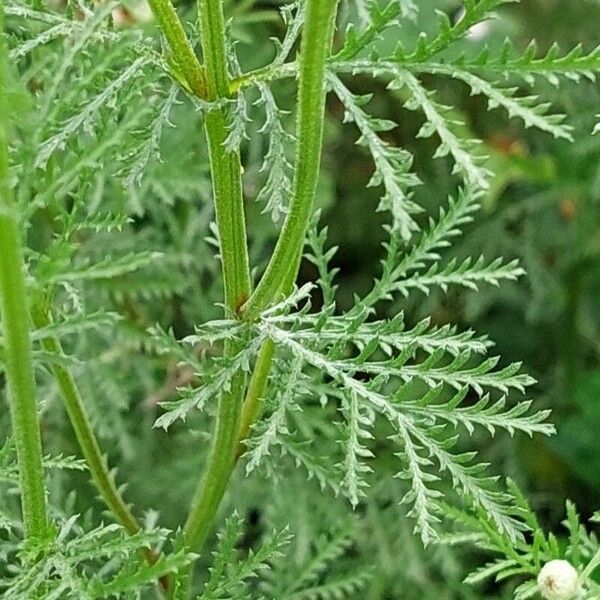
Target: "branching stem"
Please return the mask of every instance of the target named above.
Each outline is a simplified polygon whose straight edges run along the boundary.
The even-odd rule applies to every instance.
[[[238,150],[229,151],[224,147],[227,136],[227,116],[223,107],[216,107],[205,116],[205,128],[208,144],[223,273],[225,301],[228,310],[235,314],[246,301],[250,293],[250,280],[241,179],[241,164]],[[206,468],[192,503],[189,515],[184,528],[184,541],[189,548],[197,551],[201,548],[210,530],[234,466],[245,381],[245,375],[240,372],[234,377],[229,390],[223,393],[219,400],[215,429]],[[221,0],[199,0],[200,22],[207,80],[208,100],[215,100],[229,95],[229,77],[227,67],[224,20]],[[233,356],[239,349],[236,344],[227,343],[224,351],[226,356]]]
[[[171,51],[171,56],[175,66],[183,77],[192,92],[201,98],[206,98],[207,88],[204,70],[197,57],[174,7],[170,0],[149,0],[149,4],[161,30],[167,41]]]
[[[235,93],[242,89],[260,82],[267,82],[288,77],[292,77],[296,75],[298,70],[298,64],[295,62],[289,62],[282,65],[277,63],[268,65],[238,76],[230,82],[229,87],[231,93]]]
[[[330,51],[335,19],[337,0],[309,0],[302,50],[299,97],[298,138],[294,192],[290,214],[285,223],[266,274],[259,285],[261,291],[247,303],[250,293],[250,283],[241,182],[241,166],[239,152],[226,150],[227,124],[224,108],[216,107],[206,115],[205,126],[208,143],[222,262],[226,306],[235,315],[246,304],[246,317],[256,315],[278,295],[292,286],[297,274],[300,254],[313,203],[320,163],[326,86],[325,64]],[[189,548],[197,551],[201,549],[209,533],[238,455],[240,440],[246,436],[258,413],[273,354],[272,344],[268,341],[260,352],[242,417],[245,376],[240,372],[234,377],[229,390],[223,393],[219,401],[215,430],[205,472],[192,503],[190,513],[184,528],[184,541]],[[227,67],[224,21],[221,0],[199,0],[199,9],[203,51],[205,63],[208,99],[214,101],[230,94],[230,82]],[[239,350],[236,343],[227,343],[224,354],[232,356]]]
[[[281,290],[290,268],[303,245],[312,209],[320,166],[326,89],[326,63],[330,54],[336,14],[337,0],[309,0],[301,49],[298,111],[296,132],[297,138],[293,191],[290,209],[265,273],[242,311],[244,319],[253,320],[267,307],[271,304]]]
[[[236,455],[237,460],[246,452],[246,440],[250,437],[252,427],[260,415],[272,362],[276,349],[273,341],[269,339],[263,343],[258,354],[247,391],[243,406]],[[302,256],[303,245],[289,269],[281,289],[281,295],[286,296],[290,294],[296,279]]]
[[[252,427],[259,415],[266,388],[268,377],[270,371],[275,349],[275,345],[273,341],[268,338],[263,344],[258,354],[246,395],[243,406],[236,453],[236,460],[240,458],[245,452],[245,442],[250,436]]]

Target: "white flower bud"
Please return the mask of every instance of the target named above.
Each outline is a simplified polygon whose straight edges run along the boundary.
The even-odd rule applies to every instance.
[[[552,560],[543,566],[538,576],[537,580],[540,591],[543,597],[547,600],[574,600],[579,590],[578,581],[578,574],[575,568],[566,560]]]

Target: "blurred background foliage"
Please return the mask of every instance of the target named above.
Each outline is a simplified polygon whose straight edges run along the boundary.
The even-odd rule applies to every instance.
[[[451,322],[488,334],[505,361],[522,360],[526,371],[539,381],[532,393],[539,408],[550,407],[559,433],[551,439],[481,438],[480,450],[498,473],[515,479],[526,492],[545,527],[562,535],[565,499],[573,500],[585,518],[600,508],[600,167],[600,135],[590,135],[600,109],[600,88],[594,82],[543,84],[545,94],[575,127],[573,144],[523,129],[517,121],[508,121],[455,82],[431,79],[429,88],[438,89],[440,100],[454,107],[477,137],[483,138],[495,179],[474,222],[452,251],[458,256],[479,255],[520,259],[528,274],[520,281],[497,288],[418,297],[405,307],[408,324],[430,315],[436,324]],[[97,204],[131,216],[130,236],[115,232],[79,238],[81,258],[104,256],[107,249],[162,250],[167,257],[148,270],[143,269],[99,285],[87,284],[85,302],[126,315],[115,331],[78,336],[67,350],[86,364],[74,367],[96,430],[114,465],[119,463],[119,479],[128,482],[127,496],[137,508],[161,507],[161,520],[173,529],[179,525],[199,475],[208,415],[197,415],[166,433],[151,427],[159,413],[158,403],[172,398],[177,388],[192,382],[190,375],[155,352],[139,332],[157,322],[180,337],[192,333],[194,325],[218,316],[221,293],[214,242],[206,234],[213,218],[207,162],[199,114],[188,101],[175,106],[170,117],[175,127],[164,130],[160,161],[152,162],[138,187],[91,173],[85,192],[88,212]],[[486,558],[442,546],[424,551],[396,504],[404,493],[391,465],[389,485],[372,491],[355,519],[339,524],[338,500],[317,503],[318,484],[288,483],[304,476],[289,460],[273,490],[273,504],[265,507],[261,500],[269,480],[238,477],[222,511],[227,514],[235,507],[245,517],[248,546],[270,522],[291,521],[295,536],[293,564],[304,561],[317,529],[355,530],[354,543],[341,543],[341,552],[351,564],[355,554],[364,551],[372,556],[374,575],[363,597],[381,600],[511,598],[510,587],[474,589],[461,583],[467,572]],[[316,205],[323,210],[321,223],[329,226],[329,244],[340,247],[332,262],[339,270],[339,305],[349,307],[355,294],[364,293],[379,272],[386,216],[377,212],[379,190],[366,187],[372,167],[351,126],[342,126],[343,108],[330,94],[324,158]],[[501,9],[498,19],[476,29],[461,45],[472,54],[485,45],[499,47],[507,35],[522,49],[534,37],[542,51],[557,40],[564,52],[580,42],[589,51],[599,44],[600,2],[590,0],[524,0]],[[374,115],[399,121],[399,127],[384,134],[395,145],[407,148],[415,155],[415,169],[423,183],[415,191],[415,201],[426,209],[421,218],[436,213],[458,186],[447,159],[432,159],[436,140],[416,138],[421,119],[403,108],[398,92],[381,86],[370,105]],[[238,56],[244,70],[260,67],[273,58],[274,48],[268,38],[284,33],[276,1],[240,0],[228,2],[232,38],[238,41]],[[266,175],[260,169],[266,149],[260,121],[250,110],[249,139],[242,147],[248,226],[253,264],[265,264],[277,230],[254,199]],[[50,378],[44,380],[44,437],[48,453],[80,454]],[[84,473],[61,473],[52,479],[55,497],[74,488],[71,512],[84,512],[89,505],[102,509]],[[460,3],[420,0],[419,21],[405,26],[403,41],[411,48],[419,31],[435,29],[434,8],[445,10],[454,19],[460,18]],[[53,233],[50,207],[37,214],[31,236],[31,247],[44,247]],[[294,81],[279,82],[278,100],[284,109],[294,106]],[[350,85],[353,93],[366,93],[374,84],[355,77]],[[314,266],[304,260],[300,279],[313,281],[317,276]],[[128,27],[136,18],[133,4],[123,14],[121,27]],[[398,41],[396,29],[392,39],[384,36],[379,43],[392,49]],[[343,11],[357,10],[352,0],[344,1]]]

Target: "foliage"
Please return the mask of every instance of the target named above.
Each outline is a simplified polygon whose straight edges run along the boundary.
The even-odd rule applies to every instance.
[[[0,118],[9,135],[6,187],[15,198],[14,222],[20,235],[27,289],[20,308],[32,327],[20,340],[35,369],[39,418],[27,420],[42,435],[51,527],[46,536],[37,537],[15,501],[32,472],[19,450],[27,445],[18,426],[0,453],[1,587],[5,598],[143,598],[154,591],[172,598],[224,599],[473,598],[473,587],[491,578],[509,584],[497,592],[523,600],[539,594],[536,577],[544,563],[563,556],[580,571],[583,598],[600,593],[593,576],[600,552],[595,534],[582,526],[574,504],[567,504],[567,541],[546,532],[517,485],[503,480],[490,447],[555,434],[547,404],[538,406],[534,379],[517,359],[499,358],[489,338],[428,308],[460,299],[475,313],[501,288],[514,293],[533,259],[528,247],[488,234],[486,257],[471,243],[499,224],[488,214],[510,157],[501,157],[448,94],[451,88],[524,136],[558,148],[598,129],[594,117],[581,124],[560,94],[594,82],[600,67],[600,50],[502,42],[482,46],[470,43],[475,28],[515,4],[509,0],[464,0],[458,17],[429,2],[363,0],[352,2],[301,0],[266,9],[253,2],[233,6],[213,0],[199,0],[199,19],[192,8],[151,0],[155,23],[139,23],[134,4],[71,2],[52,4],[11,0],[4,3],[7,77],[2,86],[10,108]],[[381,265],[368,271],[374,282],[352,290],[327,226],[337,226],[320,166],[332,160],[334,139],[354,139],[361,162],[367,154],[366,191],[361,190],[360,214],[378,212],[383,248]],[[14,377],[11,317],[5,315],[0,334],[0,367]],[[420,577],[389,562],[393,550],[436,570],[436,577]],[[475,549],[495,557],[466,577],[461,560]],[[83,477],[91,479],[109,511],[105,516]],[[406,122],[414,130],[410,144],[397,143]],[[199,463],[205,473],[194,495]],[[148,511],[143,523],[136,518],[140,506]],[[275,31],[273,44],[256,43]],[[545,276],[533,268],[532,285]],[[481,205],[487,213],[472,227]],[[198,143],[202,123],[207,143]],[[395,108],[387,115],[382,98]]]

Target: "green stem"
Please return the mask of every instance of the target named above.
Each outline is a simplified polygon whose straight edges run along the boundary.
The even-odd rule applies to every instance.
[[[326,89],[326,63],[331,51],[337,4],[337,0],[309,0],[305,26],[302,39],[297,126],[297,138],[293,192],[290,208],[267,268],[257,287],[243,309],[244,319],[253,320],[274,300],[287,276],[290,267],[303,245],[312,209],[320,166]]]
[[[67,413],[93,481],[107,507],[112,513],[119,524],[132,536],[142,530],[140,525],[119,491],[111,475],[88,417],[77,385],[70,371],[61,365],[53,364],[51,370],[62,396]],[[36,307],[33,313],[33,320],[36,327],[41,328],[48,326],[53,322],[49,311]],[[44,350],[51,354],[58,355],[62,354],[62,348],[60,342],[57,338],[47,337],[40,342]],[[157,553],[151,548],[144,548],[142,553],[149,564],[154,564],[158,558]],[[159,583],[163,590],[167,590],[170,585],[170,575],[164,575]]]
[[[260,82],[269,82],[278,79],[296,76],[298,66],[296,62],[290,62],[282,65],[278,64],[271,64],[243,74],[231,80],[229,85],[230,93],[235,93],[246,87],[253,85]]]
[[[589,578],[598,566],[600,566],[600,549],[592,558],[587,565],[580,575],[579,580],[581,584],[585,584]]]
[[[337,0],[309,0],[303,44],[298,125],[298,143],[292,207],[277,244],[274,256],[269,265],[271,269],[261,282],[269,297],[250,304],[248,314],[258,307],[258,312],[279,293],[292,284],[297,274],[300,254],[312,206],[320,163],[325,97],[325,63],[331,47]],[[236,462],[240,431],[250,428],[258,413],[273,354],[268,342],[260,351],[245,405],[243,422],[242,409],[244,374],[237,373],[229,391],[220,398],[216,426],[207,467],[193,502],[184,530],[184,539],[187,546],[195,550],[200,549],[207,537]],[[246,301],[250,288],[241,187],[239,154],[226,151],[224,147],[226,136],[226,115],[220,107],[207,115],[206,125],[223,265],[226,306],[235,314]],[[199,0],[203,47],[207,77],[208,99],[213,100],[229,95],[229,78],[227,74],[222,6],[219,0]],[[226,344],[225,354],[231,356],[239,350],[235,344]]]
[[[228,96],[229,92],[229,75],[227,65],[227,56],[223,8],[221,0],[198,0],[198,6],[202,46],[205,64],[209,100],[214,100]]]
[[[27,537],[44,538],[48,532],[40,431],[30,345],[25,283],[23,273],[24,268],[20,236],[15,213],[7,205],[6,186],[2,181],[0,193],[0,317],[3,324],[5,336],[4,358],[8,387],[8,395],[14,440],[18,459],[25,533]],[[5,175],[0,172],[0,180]]]
[[[235,313],[247,299],[251,288],[246,235],[241,175],[242,171],[239,150],[226,150],[225,145],[228,134],[226,108],[216,107],[205,115],[205,131],[208,144],[217,224],[219,234],[226,307]],[[203,48],[206,70],[208,99],[212,101],[227,97],[229,93],[229,79],[226,54],[224,21],[221,0],[199,0],[200,22]]]
[[[8,395],[13,434],[18,460],[24,528],[26,537],[44,539],[49,535],[50,530],[47,516],[41,441],[29,331],[29,321],[23,252],[16,207],[8,178],[8,102],[6,85],[8,72],[6,64],[7,51],[4,36],[3,9],[0,5],[0,315],[4,331],[4,357],[8,388]]]
[[[234,315],[247,300],[250,294],[250,281],[241,179],[241,164],[239,152],[236,150],[229,152],[223,147],[228,135],[226,114],[220,107],[205,115],[205,129],[209,150],[216,219],[219,236],[224,287],[225,305]]]
[[[236,457],[238,460],[245,452],[245,447],[244,443],[250,435],[252,426],[256,421],[260,413],[269,374],[275,349],[275,345],[273,341],[268,338],[263,344],[257,356],[256,362],[252,374],[242,409],[241,422],[239,430]]]
[[[65,407],[93,481],[107,506],[119,522],[129,534],[136,534],[141,528],[119,492],[111,475],[85,410],[82,399],[72,374],[63,365],[53,364],[52,372],[61,393]],[[62,351],[61,345],[58,339],[51,337],[42,339],[41,344],[44,350],[52,354],[61,355]],[[33,313],[33,319],[36,327],[42,328],[51,324],[51,318],[49,312],[37,308]]]
[[[244,373],[238,373],[232,380],[230,392],[223,393],[219,402],[217,422],[207,466],[191,506],[190,513],[183,529],[185,546],[195,551],[200,551],[211,529],[216,514],[232,473],[235,463],[240,417],[244,386]]]
[[[238,151],[228,151],[224,146],[228,134],[226,113],[222,107],[216,107],[205,116],[205,127],[208,144],[223,273],[225,302],[228,310],[235,314],[250,295],[250,281],[241,179],[241,163]],[[234,466],[245,380],[244,374],[240,372],[233,379],[230,390],[222,394],[219,400],[215,429],[206,468],[192,503],[189,515],[184,528],[184,542],[188,547],[197,551],[201,548],[208,535]],[[203,51],[206,68],[208,99],[214,100],[228,96],[229,78],[227,67],[224,20],[221,0],[199,0],[199,9]],[[238,344],[227,343],[224,350],[225,356],[232,356],[239,351]]]
[[[243,405],[236,456],[237,461],[245,452],[246,447],[244,442],[249,438],[253,426],[260,414],[262,406],[275,349],[274,341],[268,339],[263,344],[258,354]],[[303,246],[302,246],[291,266],[282,285],[280,293],[285,296],[289,295],[293,288],[301,262]]]
[[[274,253],[261,282],[244,309],[243,317],[253,319],[279,294],[286,296],[291,292],[299,270],[306,232],[313,204],[321,158],[325,97],[326,75],[325,66],[330,52],[336,13],[337,0],[327,0],[320,5],[315,1],[309,2],[301,58],[299,104],[297,128],[298,141],[292,207],[281,233]],[[252,426],[259,416],[276,345],[268,339],[259,352],[243,406],[236,459],[240,458],[245,452],[244,442],[250,435]]]
[[[51,370],[62,396],[67,413],[93,481],[107,507],[111,511],[118,523],[132,536],[142,530],[140,525],[119,491],[111,475],[88,417],[77,385],[70,371],[61,365],[53,364]],[[49,312],[38,308],[33,311],[33,320],[36,327],[41,328],[50,325],[52,320]],[[58,355],[62,354],[62,348],[59,340],[49,336],[40,342],[44,350],[52,354]],[[142,554],[149,564],[154,564],[158,558],[157,553],[151,548],[144,548]],[[158,583],[163,590],[167,590],[170,585],[170,575],[164,575]]]
[[[183,26],[170,0],[149,0],[149,4],[163,34],[168,42],[176,68],[180,71],[191,91],[201,98],[206,98],[206,82],[204,70],[197,57],[184,30]]]

